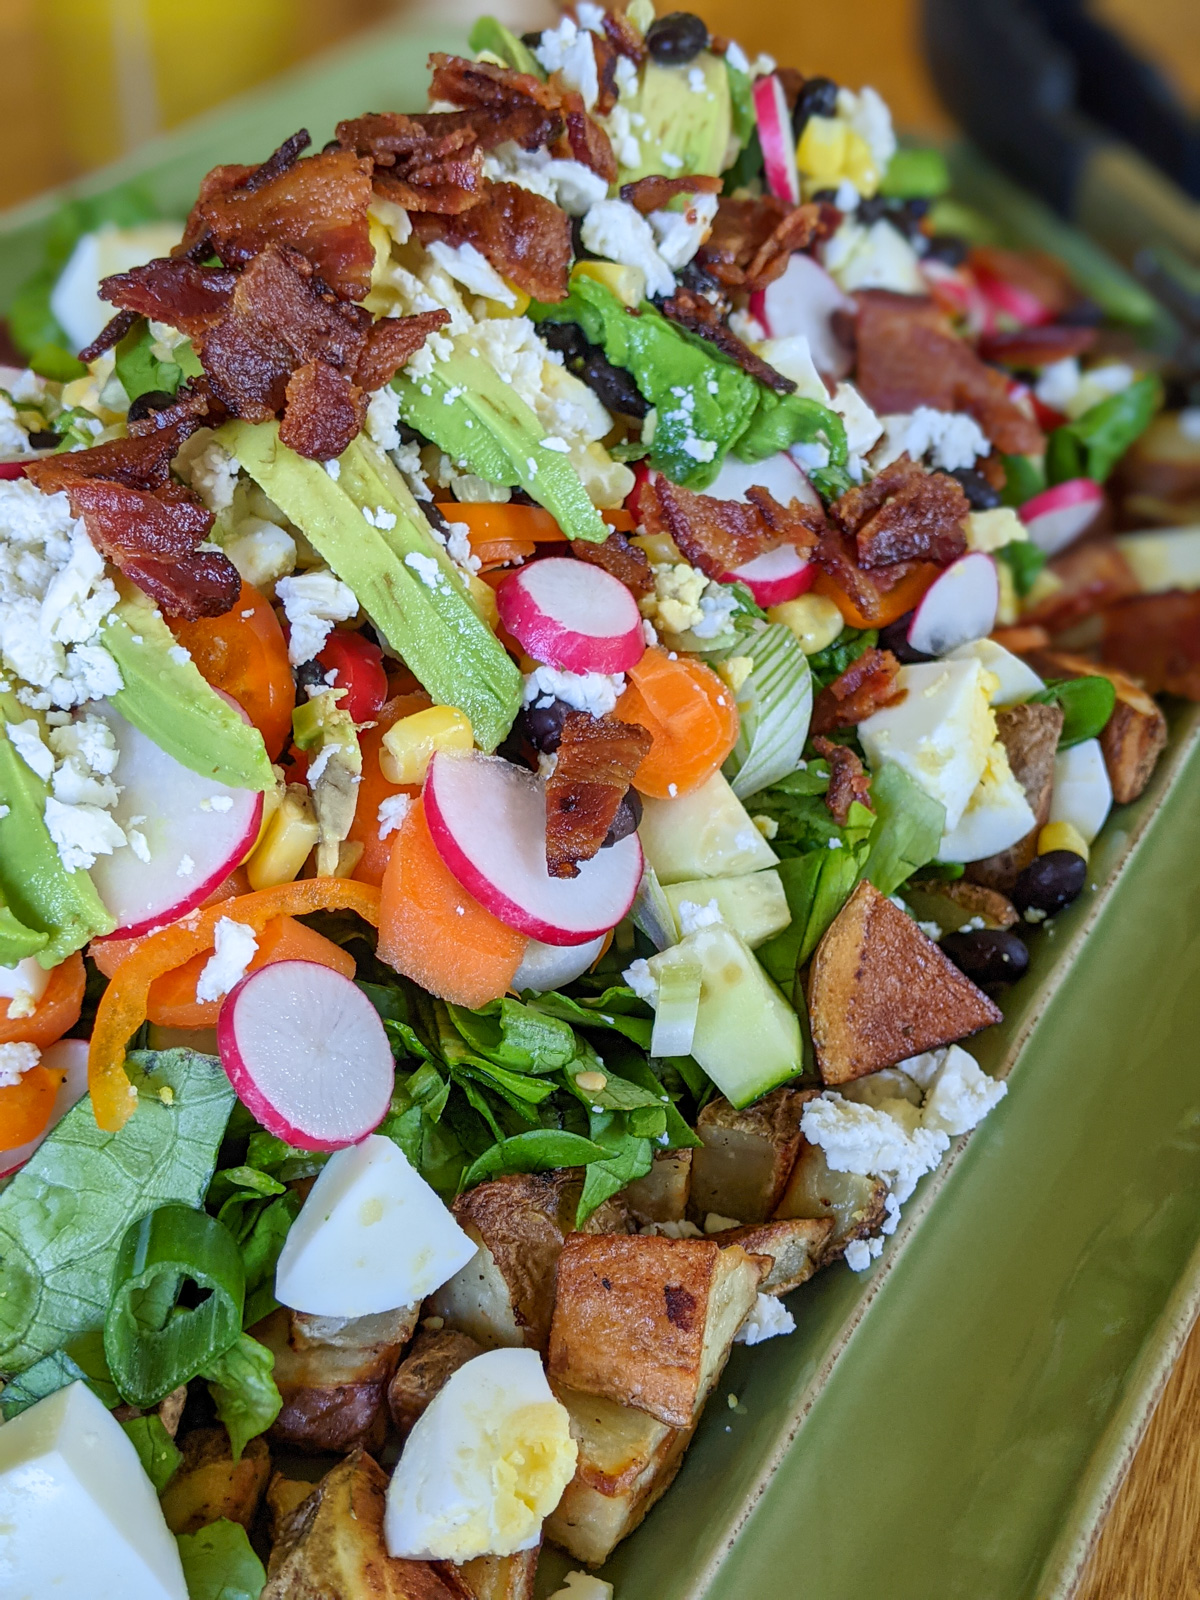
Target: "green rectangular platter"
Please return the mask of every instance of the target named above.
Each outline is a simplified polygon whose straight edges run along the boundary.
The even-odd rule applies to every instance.
[[[736,1348],[674,1486],[604,1571],[622,1600],[1057,1600],[1068,1596],[1200,1301],[1200,708],[1173,706],[1169,746],[1145,795],[1115,812],[1092,852],[1092,880],[1080,901],[1034,938],[1031,972],[1005,1001],[1005,1021],[972,1046],[985,1068],[1010,1080],[1008,1098],[918,1189],[880,1260],[860,1276],[839,1265],[791,1296],[797,1332],[752,1349]],[[462,46],[460,31],[381,30],[183,128],[75,187],[91,195],[136,177],[167,214],[184,215],[202,174],[216,162],[259,158],[301,124],[320,146],[338,119],[368,109],[412,109],[424,102],[427,51]],[[37,262],[56,197],[42,197],[0,219],[0,306]],[[548,1594],[571,1564],[548,1548],[538,1589]]]

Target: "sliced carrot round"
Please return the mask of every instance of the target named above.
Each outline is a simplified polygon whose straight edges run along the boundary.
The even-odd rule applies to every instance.
[[[629,673],[630,683],[617,704],[615,714],[624,721],[639,723],[652,734],[653,744],[633,777],[636,789],[653,798],[674,798],[702,786],[720,767],[737,741],[739,721],[733,694],[713,671],[694,659],[650,647]]]
[[[82,957],[77,951],[52,970],[47,985],[32,1016],[16,1019],[0,1016],[0,1044],[14,1042],[29,1042],[44,1050],[64,1035],[80,1018],[84,996],[86,976]]]
[[[379,809],[384,800],[402,793],[417,797],[420,787],[393,784],[383,775],[379,758],[384,736],[395,721],[429,707],[432,703],[427,693],[420,691],[396,697],[384,704],[373,728],[367,729],[360,735],[362,755],[362,775],[357,794],[356,811],[347,839],[363,844],[363,853],[351,874],[356,880],[377,886],[381,885],[395,835],[394,829],[384,837],[380,836]]]
[[[511,984],[526,949],[526,937],[505,925],[462,888],[444,864],[433,843],[425,817],[423,801],[417,800],[397,832],[383,879],[377,952],[380,958],[439,998],[473,1009],[505,994]]]
[[[49,1121],[63,1074],[49,1069],[39,1064],[24,1072],[17,1083],[0,1089],[0,1151],[10,1150],[37,1138],[43,1131]]]
[[[236,605],[226,614],[190,622],[176,621],[171,624],[176,638],[190,653],[195,664],[207,682],[231,695],[262,735],[269,755],[274,759],[281,753],[291,733],[295,688],[284,634],[272,608],[257,590],[244,582]]]

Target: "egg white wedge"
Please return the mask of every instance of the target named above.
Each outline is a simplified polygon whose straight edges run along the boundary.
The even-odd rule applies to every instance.
[[[113,314],[113,308],[101,301],[97,290],[103,278],[132,269],[157,257],[166,256],[179,241],[183,230],[180,222],[151,222],[122,229],[110,223],[80,237],[50,295],[50,309],[70,341],[73,352],[86,347],[100,332]]]
[[[1043,680],[1020,658],[992,639],[985,637],[962,645],[949,652],[945,660],[978,660],[999,682],[989,699],[993,707],[1007,707],[1025,701],[1045,687]]]
[[[476,1248],[431,1186],[415,1171],[399,1148],[387,1137],[370,1135],[360,1143],[335,1152],[321,1172],[286,1238],[276,1269],[276,1295],[281,1303],[299,1311],[323,1316],[360,1317],[414,1304],[441,1286],[472,1258]]]
[[[409,1436],[388,1489],[384,1528],[388,1552],[394,1557],[462,1563],[484,1554],[506,1556],[534,1547],[540,1539],[543,1519],[554,1509],[574,1474],[578,1450],[570,1432],[569,1414],[550,1389],[537,1353],[529,1349],[502,1348],[480,1354],[455,1372],[416,1423]]]
[[[1059,751],[1056,756],[1054,780],[1049,821],[1072,823],[1088,845],[1092,843],[1107,817],[1112,805],[1112,788],[1099,740],[1093,738]]]
[[[1034,828],[1036,819],[1020,784],[1011,772],[1004,745],[997,740],[990,751],[982,778],[954,828],[947,830],[939,844],[938,859],[945,862],[967,862],[985,859],[1010,848]]]

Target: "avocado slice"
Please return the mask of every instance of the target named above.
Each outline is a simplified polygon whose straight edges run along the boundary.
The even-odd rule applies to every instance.
[[[719,176],[728,162],[733,116],[729,77],[722,59],[705,50],[685,67],[663,66],[650,59],[644,64],[636,103],[627,103],[631,114],[640,112],[645,124],[634,124],[642,158],[636,166],[619,168],[618,186],[650,174],[663,173],[676,177],[697,174]],[[692,74],[698,70],[703,74],[704,87],[700,90]],[[662,161],[664,152],[682,165]]]
[[[336,481],[320,463],[303,458],[281,443],[276,423],[230,422],[216,436],[352,590],[377,629],[439,703],[460,708],[470,719],[478,747],[489,752],[506,736],[520,704],[521,677],[515,665],[472,604],[463,581],[432,532],[398,470],[370,441],[359,435],[340,459]]]
[[[230,786],[267,791],[274,787],[275,779],[261,735],[207,683],[190,659],[182,652],[155,604],[137,587],[120,578],[116,579],[120,600],[102,630],[102,641],[121,671],[124,687],[112,697],[112,703],[123,716],[183,766]]]
[[[436,364],[430,377],[416,378],[401,372],[393,382],[405,422],[433,441],[455,461],[465,461],[471,472],[493,484],[520,487],[553,515],[568,538],[602,543],[611,532],[590,500],[573,466],[563,453],[544,447],[546,433],[534,413],[488,363],[477,355],[457,349],[452,356]]]
[[[528,46],[495,17],[485,15],[476,20],[469,36],[469,47],[476,55],[485,52],[494,56],[516,70],[544,80],[546,74]]]
[[[4,905],[0,918],[0,961],[10,966],[9,951],[24,947],[12,960],[35,954],[42,967],[53,968],[95,936],[112,932],[117,924],[103,905],[89,875],[84,871],[67,872],[43,819],[49,788],[24,762],[4,730],[0,739],[0,884]],[[32,715],[12,695],[0,692],[0,723],[5,731],[9,723],[27,721]]]

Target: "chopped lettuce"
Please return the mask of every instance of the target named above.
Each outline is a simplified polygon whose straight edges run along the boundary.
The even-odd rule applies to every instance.
[[[1140,436],[1162,404],[1164,393],[1161,379],[1155,374],[1147,374],[1120,391],[1091,407],[1080,416],[1054,430],[1047,441],[1046,470],[1049,483],[1056,484],[1082,475],[1102,483],[1132,443]]]
[[[246,1444],[269,1428],[281,1409],[282,1401],[273,1377],[274,1357],[270,1350],[246,1333],[242,1335],[199,1375],[207,1379],[218,1416],[225,1425],[229,1435],[233,1459],[238,1460]]]
[[[871,784],[871,802],[876,814],[867,843],[867,857],[860,874],[884,895],[891,895],[915,872],[935,858],[945,827],[945,808],[917,784],[898,764],[888,761],[873,776]]]
[[[121,1425],[134,1446],[144,1471],[158,1494],[162,1493],[182,1462],[183,1457],[158,1415],[151,1413],[124,1420]]]
[[[193,1534],[177,1535],[177,1542],[190,1600],[259,1600],[266,1582],[266,1572],[251,1546],[245,1528],[239,1523],[221,1519],[203,1527]]]

